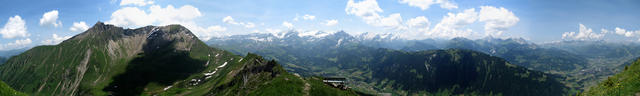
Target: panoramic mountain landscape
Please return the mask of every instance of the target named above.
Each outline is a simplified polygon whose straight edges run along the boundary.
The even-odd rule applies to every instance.
[[[190,0],[175,1],[163,0],[117,0],[89,1],[83,0],[49,1],[20,0],[4,2],[1,6],[0,21],[5,24],[0,29],[0,96],[466,96],[640,96],[640,25],[640,14],[633,9],[640,9],[639,1],[616,0],[610,1],[505,1],[483,0],[348,0],[302,1],[275,0],[271,1],[233,0],[208,1]]]

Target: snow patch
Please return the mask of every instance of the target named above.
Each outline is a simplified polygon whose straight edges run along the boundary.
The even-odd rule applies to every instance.
[[[271,41],[264,38],[252,37],[247,38],[255,41]]]
[[[205,75],[205,79],[207,79],[211,78],[212,75],[216,73],[219,69],[227,65],[228,63],[229,62],[224,62],[223,65],[221,65],[215,68],[214,71],[206,73],[202,73]]]
[[[216,67],[219,68],[226,66],[228,62],[224,62],[223,65]]]
[[[341,39],[343,38],[339,39],[337,44],[334,46],[337,47],[342,43],[343,39]]]
[[[155,27],[151,30],[151,32],[147,37],[147,39],[153,39],[153,37],[151,37],[157,35],[155,34],[158,30],[159,32],[159,28]]]
[[[316,31],[311,31],[301,32],[297,35],[300,37],[308,37],[321,38],[332,34],[333,33],[329,33],[315,30]]]
[[[281,32],[279,33],[272,33],[272,35],[278,38],[284,38],[286,34],[285,32]]]
[[[171,88],[173,86],[168,86],[163,89],[165,91]]]

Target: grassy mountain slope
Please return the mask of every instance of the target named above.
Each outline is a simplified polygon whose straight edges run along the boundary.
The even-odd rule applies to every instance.
[[[3,57],[0,57],[0,65],[4,64],[6,62],[7,58]]]
[[[9,86],[4,83],[5,82],[0,81],[0,95],[5,96],[27,96],[26,94],[19,92],[15,90]]]
[[[596,96],[614,95],[623,96],[640,95],[640,59],[638,59],[630,65],[629,66],[625,66],[623,71],[613,76],[609,77],[604,81],[597,85],[590,88],[589,89],[588,91],[584,92],[585,95]]]
[[[526,41],[521,39],[496,39],[490,38],[474,40],[470,40],[465,38],[454,38],[447,43],[447,48],[454,48],[474,50],[501,57],[517,65],[523,66],[535,70],[546,72],[567,72],[571,71],[585,67],[587,63],[585,58],[575,54],[566,51],[553,48],[542,48],[536,44],[530,43],[526,43]]]
[[[208,47],[187,29],[179,25],[157,26],[150,26],[134,29],[125,29],[99,22],[87,31],[53,46],[38,46],[9,59],[6,64],[0,65],[0,79],[6,81],[8,85],[19,91],[35,95],[157,95],[202,95],[223,93],[228,94],[246,94],[250,95],[254,93],[269,92],[263,94],[290,94],[294,95],[306,92],[304,88],[307,81],[287,73],[274,61],[263,60],[260,56],[250,55],[246,57],[238,56],[224,50]],[[238,89],[239,80],[244,80],[238,74],[242,76],[248,76],[251,82],[250,84],[243,84],[242,88]],[[298,84],[287,85],[291,82],[303,82],[302,85]],[[298,90],[300,92],[293,92],[288,90]],[[215,87],[210,85],[225,85]],[[272,78],[261,78],[270,76]],[[265,82],[272,82],[264,85]],[[248,88],[252,90],[244,90]]]
[[[381,50],[380,57],[375,57],[372,59],[379,63],[371,66],[373,81],[379,81],[379,85],[406,90],[410,93],[419,93],[423,90],[430,92],[435,92],[444,90],[448,90],[455,94],[489,94],[518,95],[522,96],[531,95],[543,95],[547,96],[554,95],[562,95],[567,89],[560,83],[555,81],[557,77],[540,72],[531,70],[511,64],[502,59],[477,52],[466,50],[461,50],[452,49],[448,50],[440,50],[424,51],[412,53],[407,53],[399,51],[387,50]]]
[[[474,51],[451,49],[453,50],[436,50],[428,51],[408,52],[374,48],[361,46],[354,43],[347,43],[343,42],[341,46],[316,47],[312,48],[294,44],[288,45],[271,45],[255,47],[237,47],[240,46],[253,46],[242,43],[222,45],[212,45],[224,48],[233,48],[241,52],[253,52],[281,62],[288,70],[310,76],[316,75],[323,76],[342,76],[354,81],[349,85],[358,90],[374,93],[392,93],[398,95],[407,95],[428,94],[432,95],[441,94],[445,95],[450,94],[493,95],[497,94],[510,95],[561,95],[566,93],[568,88],[557,81],[558,76],[551,75],[510,64],[502,59]]]

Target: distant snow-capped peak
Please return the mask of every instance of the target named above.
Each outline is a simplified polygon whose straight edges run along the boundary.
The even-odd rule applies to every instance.
[[[367,32],[360,34],[355,37],[362,40],[375,40],[379,41],[394,40],[400,39],[401,38],[397,35],[389,33],[374,33]]]
[[[321,38],[325,37],[334,33],[336,32],[327,32],[315,30],[312,31],[307,31],[299,32],[298,35],[300,37],[308,37]]]

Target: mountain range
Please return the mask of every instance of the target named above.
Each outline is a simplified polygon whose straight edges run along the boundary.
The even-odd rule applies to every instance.
[[[37,46],[11,58],[4,64],[0,66],[0,79],[16,90],[27,94],[40,96],[61,95],[279,95],[283,94],[298,95],[339,95],[356,95],[354,91],[345,90],[329,87],[321,83],[321,78],[303,78],[287,72],[274,60],[264,60],[260,55],[248,54],[243,57],[220,49],[209,47],[182,25],[150,26],[133,29],[127,29],[99,22],[86,31],[56,45],[46,46]]]
[[[277,33],[259,33],[213,38],[205,42],[201,41],[188,29],[180,25],[149,26],[133,29],[128,29],[99,22],[86,31],[56,45],[37,46],[29,49],[0,52],[0,81],[0,95],[175,95],[310,95],[329,96],[389,94],[394,95],[496,95],[551,96],[577,94],[592,95],[635,94],[638,85],[634,76],[638,64],[632,62],[640,55],[640,43],[616,43],[601,41],[565,41],[545,43],[533,43],[521,38],[484,38],[473,40],[465,38],[410,40],[401,38],[394,34],[385,34],[365,33],[352,35],[344,31],[331,32],[315,31],[298,32],[294,30]],[[334,88],[322,83],[324,77],[342,77],[347,79],[348,90]]]
[[[619,72],[624,65],[629,65],[633,58],[637,57],[640,53],[636,53],[640,48],[638,43],[617,43],[601,41],[566,41],[546,43],[534,43],[521,38],[492,38],[490,37],[472,40],[466,38],[440,39],[409,40],[400,38],[396,35],[392,34],[380,34],[366,33],[351,35],[343,31],[331,32],[326,32],[316,31],[311,33],[323,35],[298,35],[310,33],[292,30],[287,32],[277,33],[258,33],[243,35],[236,35],[225,37],[214,38],[208,41],[207,44],[236,53],[245,53],[250,52],[266,56],[266,58],[282,61],[285,68],[290,71],[306,75],[336,75],[336,70],[347,68],[344,64],[335,61],[349,58],[336,58],[346,54],[360,54],[354,56],[358,56],[371,50],[381,48],[411,52],[418,52],[426,50],[443,49],[467,49],[502,58],[511,63],[529,69],[555,75],[559,75],[559,81],[573,90],[572,92],[584,90],[607,77]],[[326,64],[338,64],[339,67],[334,69]],[[333,70],[326,70],[320,68],[328,68]],[[354,49],[349,51],[338,51],[352,49]]]
[[[444,93],[450,92],[454,94],[470,94],[476,92],[480,94],[487,94],[492,93],[487,90],[493,90],[497,93],[512,95],[516,95],[516,93],[533,93],[553,95],[568,93],[571,89],[558,82],[562,77],[527,69],[526,67],[521,67],[498,60],[488,60],[491,56],[478,52],[454,49],[444,50],[440,53],[448,53],[456,55],[437,54],[441,51],[430,52],[402,50],[407,48],[400,47],[393,48],[383,46],[400,46],[388,42],[405,42],[399,45],[406,46],[425,46],[419,44],[430,44],[426,41],[437,42],[443,42],[440,40],[431,40],[409,41],[398,39],[391,39],[377,38],[386,36],[374,36],[375,38],[362,38],[363,36],[352,36],[343,31],[339,31],[328,35],[323,35],[323,39],[312,36],[298,36],[299,32],[288,32],[279,38],[275,35],[261,34],[259,35],[265,38],[251,37],[259,34],[241,35],[222,38],[215,38],[207,42],[212,46],[225,49],[241,54],[248,52],[259,54],[265,56],[270,59],[281,61],[284,67],[289,71],[305,75],[338,76],[343,76],[354,80],[353,85],[357,89],[369,92],[388,92],[401,95]],[[499,89],[475,86],[474,84],[497,85],[492,88],[505,88],[508,84],[504,85],[492,83],[487,84],[484,80],[479,78],[489,78],[493,75],[510,76],[512,77],[495,79],[492,81],[512,82],[521,81],[526,82],[525,86],[531,85],[527,87],[518,89],[537,88],[533,86],[544,85],[553,90],[547,90],[531,89],[527,91],[522,90],[518,91],[498,91]],[[464,74],[478,74],[480,73],[488,73],[486,74],[478,75],[478,78],[473,77],[463,79],[457,78],[464,81],[457,82],[429,81],[433,83],[446,84],[441,86],[431,86],[423,85],[431,79],[424,80],[420,78],[446,78],[448,77],[438,77],[437,75],[465,76]],[[452,62],[465,62],[470,61],[459,65],[479,69],[476,71],[472,71],[468,73],[464,73],[464,67],[458,67],[446,66]],[[510,78],[513,77],[519,77],[512,74],[498,73],[491,73],[493,69],[498,70],[513,70],[506,73],[520,74],[521,73],[527,76],[520,79]],[[440,56],[443,55],[438,61],[425,61],[426,57]],[[424,66],[428,63],[438,67],[422,69],[412,69]],[[541,78],[544,77],[544,82],[527,82],[533,78]],[[464,55],[466,59],[445,59],[446,58],[459,58],[460,54],[475,54],[473,55]],[[428,69],[443,69],[448,71],[432,72]],[[437,49],[436,45],[425,45],[429,48]],[[405,76],[405,74],[415,74],[418,73],[416,77],[410,76]],[[493,63],[487,64],[487,61],[502,62],[497,64]],[[426,72],[433,75],[426,76],[421,72]],[[411,71],[397,73],[400,70]],[[463,74],[455,74],[460,70]],[[404,67],[391,67],[389,66],[406,66]],[[469,83],[467,82],[484,82],[482,83]],[[416,54],[418,53],[431,53],[429,54]],[[400,59],[402,58],[415,58],[413,59]],[[448,79],[457,80],[454,77]],[[446,43],[434,43],[437,44],[448,44]],[[375,86],[373,89],[368,86]],[[394,76],[404,76],[402,77],[392,77]],[[480,59],[477,61],[472,61],[476,59]],[[451,87],[457,84],[457,87]],[[483,70],[480,68],[488,68]],[[462,87],[459,83],[463,83]],[[450,91],[442,91],[446,89]],[[264,39],[268,40],[260,41]]]

